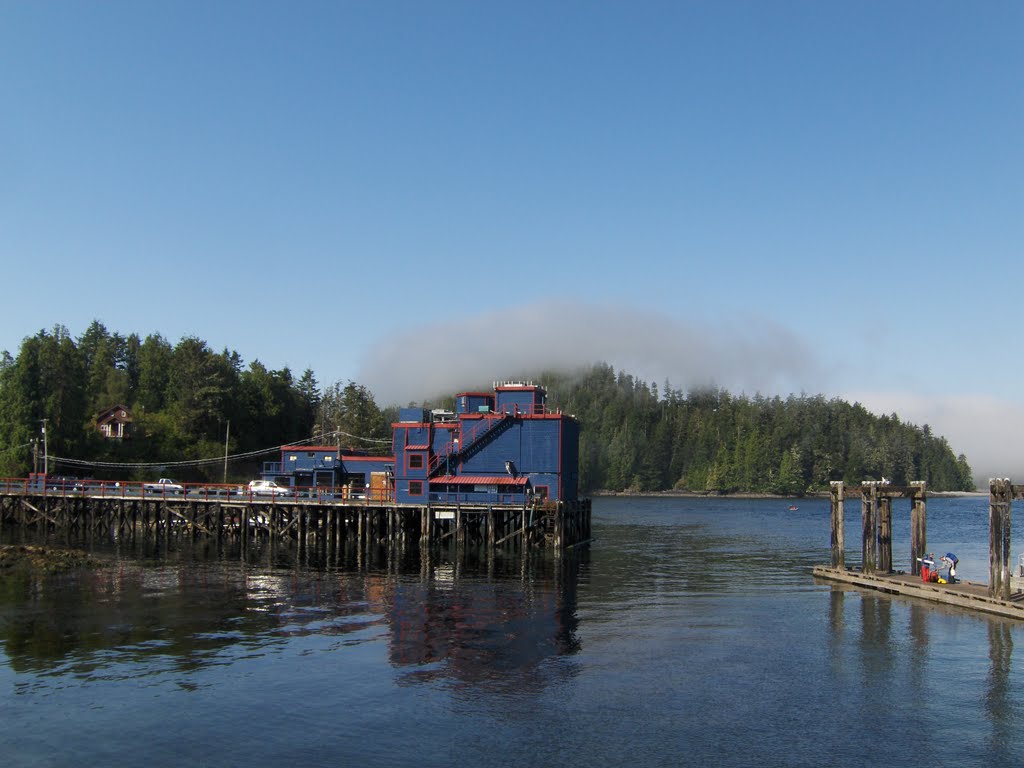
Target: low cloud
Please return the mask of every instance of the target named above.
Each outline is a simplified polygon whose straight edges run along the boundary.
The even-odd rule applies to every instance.
[[[982,395],[964,395],[924,396],[903,392],[848,392],[841,396],[851,402],[859,402],[870,411],[880,414],[896,413],[902,421],[922,426],[928,424],[934,434],[946,438],[955,454],[966,456],[979,487],[986,488],[990,477],[1008,477],[1018,482],[1024,482],[1024,443],[1021,438],[1024,433],[1024,406],[994,397]]]
[[[896,413],[902,421],[931,427],[933,433],[946,438],[955,454],[965,454],[981,488],[994,476],[1024,480],[1024,406],[985,395],[924,396],[908,392],[862,391],[835,392],[823,361],[801,336],[769,319],[752,315],[719,321],[713,326],[627,306],[548,300],[419,327],[413,332],[379,339],[365,357],[356,380],[369,387],[381,405],[420,402],[506,379],[530,378],[550,369],[569,373],[602,361],[660,387],[667,379],[674,388],[685,391],[708,386],[721,387],[737,394],[787,395],[791,393],[821,394],[860,403],[874,414]]]
[[[714,326],[682,322],[662,313],[627,307],[551,300],[461,318],[449,322],[419,327],[413,332],[376,341],[364,361],[357,380],[369,387],[381,404],[402,404],[450,394],[497,380],[533,376],[545,370],[571,371],[603,361],[660,387],[666,379],[678,390],[715,385],[736,392],[778,394],[810,390],[820,378],[815,357],[800,336],[764,318],[738,318]]]

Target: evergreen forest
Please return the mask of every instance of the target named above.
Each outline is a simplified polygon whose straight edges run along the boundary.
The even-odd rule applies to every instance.
[[[794,496],[828,490],[830,480],[843,480],[851,484],[885,479],[898,486],[923,479],[933,491],[974,491],[971,469],[964,455],[956,456],[945,439],[932,433],[928,425],[918,426],[901,422],[895,414],[876,416],[862,406],[820,396],[760,397],[735,396],[724,390],[681,392],[666,382],[661,389],[605,364],[598,364],[574,377],[552,372],[541,377],[549,393],[549,402],[578,418],[582,425],[580,445],[581,486],[588,489],[647,492],[672,490],[702,493],[764,493]]]
[[[279,445],[299,443],[335,445],[376,454],[390,452],[390,424],[397,416],[397,406],[381,408],[367,388],[352,381],[321,386],[311,369],[296,378],[290,370],[269,370],[256,359],[246,366],[237,352],[211,350],[205,341],[190,335],[173,344],[159,335],[120,335],[96,320],[76,339],[61,325],[24,339],[16,357],[5,351],[0,359],[0,477],[21,477],[48,464],[50,473],[99,478],[146,479],[168,473],[183,481],[233,482],[258,476],[263,461],[274,460]],[[876,416],[859,405],[821,396],[761,397],[734,396],[724,390],[682,391],[647,383],[601,362],[576,373],[550,372],[536,378],[548,389],[548,405],[575,416],[581,424],[580,457],[581,491],[685,491],[703,493],[769,493],[793,496],[827,489],[830,480],[888,479],[896,485],[922,479],[935,491],[973,490],[970,468],[964,455],[956,456],[944,438],[893,416]],[[97,414],[118,404],[131,410],[133,438],[111,441],[97,430]],[[420,405],[451,406],[450,399]]]

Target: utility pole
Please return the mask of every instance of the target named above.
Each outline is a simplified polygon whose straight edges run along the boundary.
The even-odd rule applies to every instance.
[[[41,431],[43,436],[44,450],[44,476],[48,476],[48,446],[47,431],[46,427],[48,419],[41,419],[42,425],[43,425]]]
[[[224,468],[223,471],[223,484],[227,485],[228,456],[229,448],[230,424],[230,420],[227,420],[225,443]]]
[[[38,438],[34,438],[33,443],[33,474],[38,474],[39,445],[39,441]]]

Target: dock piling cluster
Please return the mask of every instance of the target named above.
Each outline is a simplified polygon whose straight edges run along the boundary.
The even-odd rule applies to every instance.
[[[957,581],[939,586],[920,583],[922,560],[926,557],[927,541],[926,483],[914,482],[907,486],[892,486],[883,481],[868,481],[855,488],[847,488],[843,482],[832,482],[831,487],[831,562],[829,567],[819,566],[814,569],[814,575],[885,592],[917,596],[951,605],[957,605],[1024,620],[1024,605],[1013,596],[1011,557],[1011,513],[1013,500],[1024,499],[1024,485],[1015,485],[1007,478],[990,479],[989,499],[989,585]],[[909,497],[911,501],[911,531],[910,576],[893,570],[892,551],[892,498]],[[859,571],[847,568],[845,561],[844,522],[844,499],[854,495],[860,495],[862,514],[862,563]]]

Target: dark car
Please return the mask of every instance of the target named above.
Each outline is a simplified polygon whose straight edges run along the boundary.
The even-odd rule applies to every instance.
[[[45,482],[47,490],[55,490],[68,492],[81,490],[80,482],[78,478],[74,476],[65,476],[59,475],[57,476],[47,476]]]

